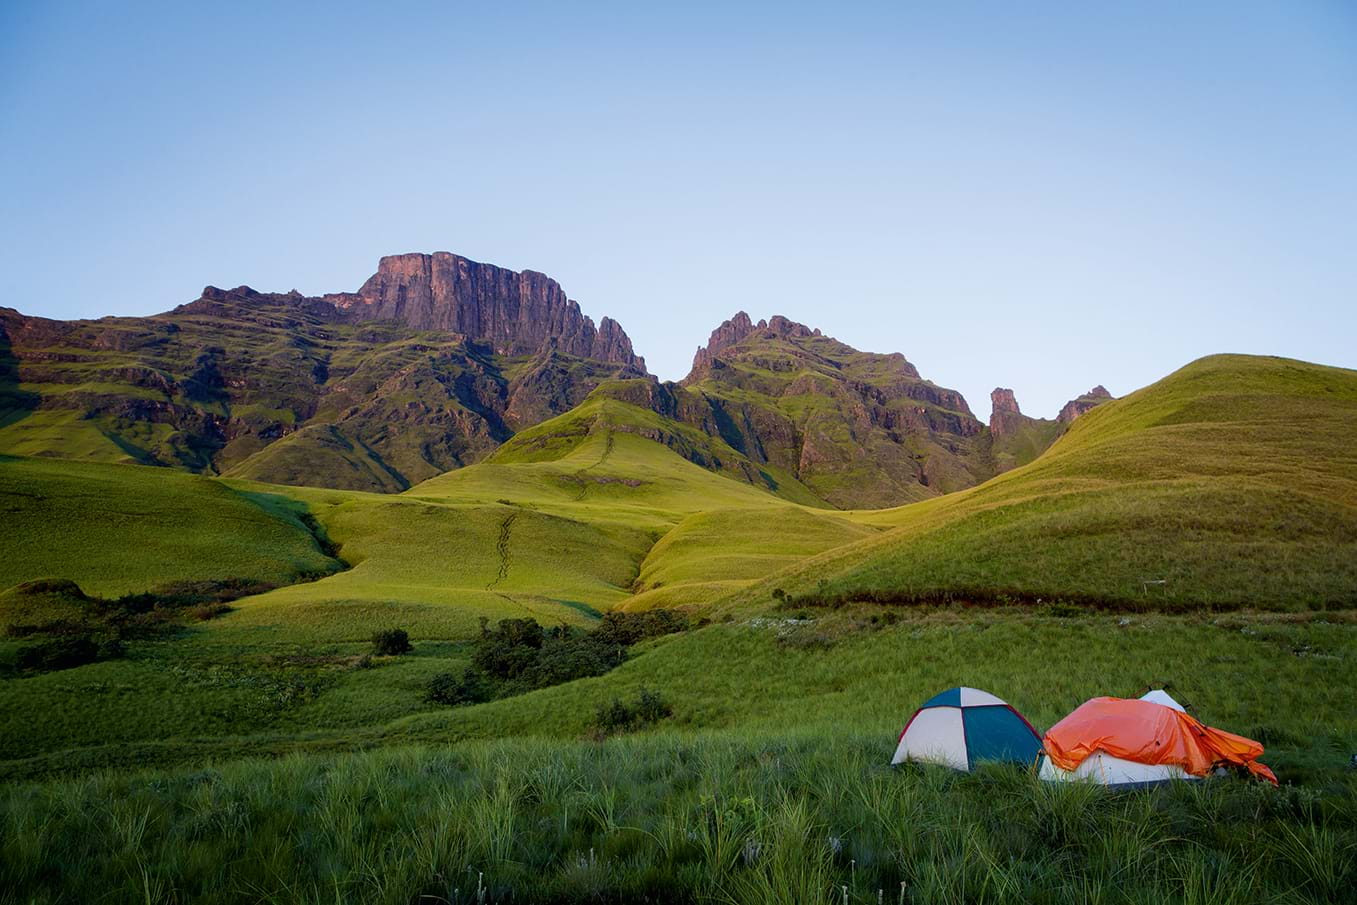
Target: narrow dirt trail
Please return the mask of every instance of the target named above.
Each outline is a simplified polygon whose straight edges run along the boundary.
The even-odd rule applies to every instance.
[[[498,538],[496,544],[496,551],[499,561],[497,577],[485,586],[487,591],[493,590],[507,577],[511,561],[509,546],[513,524],[517,517],[518,513],[514,512],[508,515],[500,525]]]
[[[573,480],[577,482],[577,487],[573,498],[574,502],[582,501],[587,493],[588,485],[584,477],[586,473],[605,464],[613,451],[614,445],[614,435],[613,431],[608,431],[605,440],[605,447],[599,459],[592,464],[581,469],[574,473]]]

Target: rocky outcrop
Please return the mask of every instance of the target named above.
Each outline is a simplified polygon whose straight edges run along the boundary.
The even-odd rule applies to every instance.
[[[1011,435],[1021,424],[1022,414],[1012,389],[1004,388],[995,388],[991,394],[992,410],[989,422],[989,427],[992,433],[997,436]]]
[[[1113,398],[1109,391],[1099,384],[1086,393],[1066,403],[1057,416],[1057,421],[1067,424],[1093,408]]]
[[[565,293],[554,279],[534,271],[517,272],[445,252],[406,254],[382,257],[378,270],[357,292],[326,295],[325,300],[354,319],[393,321],[418,330],[444,330],[490,344],[498,354],[533,355],[552,342],[560,352],[582,358],[625,365],[644,374],[644,360],[635,354],[627,333],[613,319],[605,317],[598,328]]]
[[[758,335],[768,339],[794,337],[820,336],[821,332],[779,315],[754,323],[746,312],[741,311],[713,330],[706,345],[696,351],[690,375],[686,380],[692,380],[698,373],[710,370],[718,353],[743,342],[752,336]]]
[[[790,475],[832,504],[854,507],[896,504],[975,484],[993,472],[981,455],[983,425],[974,417],[961,394],[921,378],[916,368],[901,354],[864,353],[782,315],[756,322],[743,310],[717,327],[696,354],[692,370],[678,386],[704,406],[689,406],[687,415],[671,415],[716,436],[758,465],[768,465]]]

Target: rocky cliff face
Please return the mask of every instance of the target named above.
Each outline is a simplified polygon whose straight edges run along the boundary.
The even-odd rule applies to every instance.
[[[1111,393],[1099,384],[1088,392],[1066,403],[1057,416],[1057,421],[1068,424],[1096,406],[1112,399]]]
[[[1022,414],[1012,389],[1004,388],[995,388],[991,394],[992,410],[989,422],[989,427],[992,433],[997,436],[1011,435],[1020,427]]]
[[[1055,420],[1029,417],[1021,412],[1012,389],[997,388],[991,392],[992,410],[989,423],[990,443],[990,456],[997,474],[1032,461],[1052,445],[1068,428],[1070,422],[1093,407],[1112,398],[1103,387],[1099,386],[1066,404]]]
[[[470,265],[462,285],[438,278],[420,284],[419,273],[446,273],[448,266],[415,267],[422,255],[391,258],[365,288],[386,278],[370,306],[360,295],[311,298],[299,294],[205,287],[200,298],[157,317],[63,322],[0,309],[0,414],[0,452],[61,456],[79,448],[84,456],[222,472],[282,483],[393,491],[450,469],[479,460],[520,429],[571,409],[604,380],[645,376],[622,327],[606,317],[598,329],[545,276]]]
[[[771,320],[760,320],[755,324],[746,312],[740,311],[730,319],[725,321],[711,333],[707,344],[696,351],[690,375],[684,382],[692,380],[698,372],[709,370],[715,357],[724,350],[736,345],[757,334],[766,339],[793,337],[821,336],[819,329],[812,329],[776,314]]]
[[[803,324],[778,316],[756,322],[741,311],[713,331],[706,345],[697,350],[691,372],[674,390],[675,397],[690,401],[674,408],[680,419],[718,437],[752,462],[768,464],[792,476],[826,500],[840,506],[876,506],[896,504],[971,485],[988,475],[977,449],[984,426],[975,419],[961,394],[925,381],[903,355],[862,353]]]
[[[603,362],[621,364],[644,373],[645,361],[634,353],[630,339],[614,319],[604,318],[597,328],[553,278],[533,271],[516,272],[444,252],[429,254],[406,254],[382,257],[378,270],[356,293],[331,294],[324,298],[355,319],[393,321],[418,330],[444,330],[489,343],[497,353],[513,356],[536,354],[550,342],[562,353]]]

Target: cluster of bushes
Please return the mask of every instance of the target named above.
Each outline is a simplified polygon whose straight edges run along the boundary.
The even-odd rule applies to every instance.
[[[31,673],[58,670],[122,656],[126,640],[160,638],[175,634],[185,622],[208,620],[230,610],[229,600],[270,590],[275,585],[245,580],[183,582],[112,599],[88,595],[74,582],[66,579],[39,579],[19,585],[4,594],[7,620],[3,633],[8,637],[34,641],[19,648],[0,667],[10,672]]]
[[[407,631],[397,628],[393,628],[376,632],[372,639],[374,654],[384,656],[397,656],[413,650]]]
[[[1056,615],[1084,615],[1090,610],[1122,612],[1177,611],[1188,609],[1187,605],[1173,602],[1162,597],[1110,597],[1103,595],[1062,592],[1059,596],[1022,590],[979,587],[917,589],[903,588],[858,589],[846,591],[831,590],[828,581],[821,579],[815,589],[799,594],[790,594],[781,588],[774,588],[772,596],[782,610],[805,608],[839,609],[849,605],[862,603],[895,606],[973,606],[990,607],[1047,605],[1059,611]],[[1230,609],[1234,607],[1223,606],[1212,609]]]
[[[476,703],[564,683],[579,678],[601,675],[621,664],[626,658],[629,647],[645,639],[683,631],[693,626],[688,616],[664,609],[640,613],[608,613],[591,632],[563,625],[546,630],[533,619],[505,619],[492,626],[482,618],[481,632],[472,649],[472,665],[461,674],[443,673],[432,677],[426,689],[426,698],[433,703],[452,705]]]
[[[610,704],[598,708],[594,723],[594,732],[598,737],[633,731],[656,723],[672,714],[672,709],[659,693],[651,691],[643,687],[640,691],[637,701],[633,704],[628,703],[619,698],[614,698]]]
[[[115,638],[96,639],[90,636],[57,637],[20,647],[15,651],[10,670],[20,672],[47,672],[71,668],[102,660],[121,658],[125,652],[123,643]]]

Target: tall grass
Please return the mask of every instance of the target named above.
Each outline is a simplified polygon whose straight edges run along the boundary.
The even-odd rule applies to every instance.
[[[502,742],[249,762],[192,772],[148,773],[6,788],[0,795],[0,902],[110,901],[447,902],[939,902],[1349,902],[1357,880],[1357,776],[1321,788],[1269,787],[1232,779],[1116,794],[1087,785],[1044,786],[1023,769],[990,767],[968,775],[939,770],[885,767],[880,739],[817,732],[778,737],[736,733],[638,736],[599,743]]]

